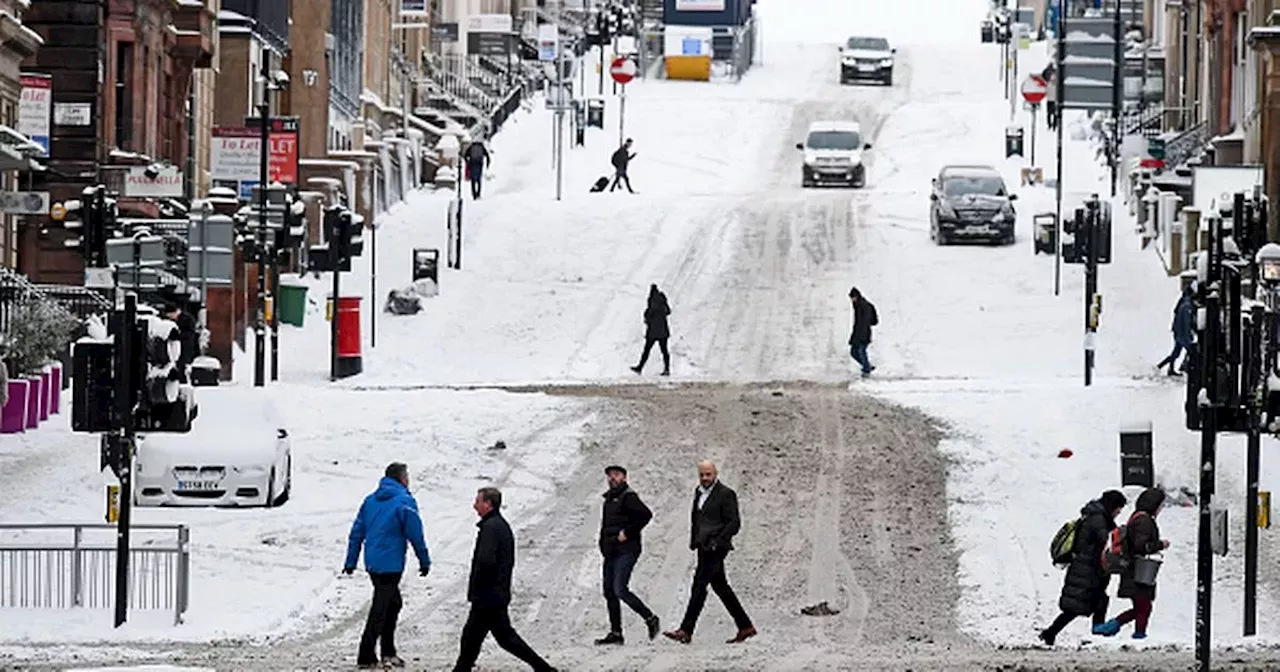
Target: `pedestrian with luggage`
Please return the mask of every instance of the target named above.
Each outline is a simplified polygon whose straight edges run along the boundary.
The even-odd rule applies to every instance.
[[[1104,624],[1103,634],[1112,635],[1118,632],[1121,627],[1131,622],[1135,623],[1134,639],[1145,639],[1156,593],[1155,577],[1160,562],[1150,557],[1168,548],[1170,544],[1168,540],[1162,540],[1156,519],[1164,504],[1166,496],[1162,490],[1155,488],[1146,488],[1137,498],[1134,511],[1127,524],[1125,539],[1130,562],[1122,572],[1117,597],[1131,599],[1133,607]]]
[[[1071,549],[1071,558],[1067,567],[1059,602],[1060,614],[1051,625],[1040,633],[1039,637],[1046,645],[1053,646],[1057,635],[1078,616],[1090,616],[1093,624],[1092,634],[1106,635],[1106,613],[1109,602],[1107,594],[1110,576],[1102,566],[1102,554],[1111,531],[1116,528],[1115,519],[1128,501],[1119,490],[1107,490],[1097,499],[1086,504],[1081,510]]]
[[[663,369],[660,376],[670,376],[670,355],[668,347],[668,340],[670,335],[668,317],[671,312],[666,295],[657,288],[656,284],[651,284],[648,296],[646,308],[643,314],[646,332],[644,345],[639,363],[630,369],[637,374],[641,374],[654,345],[658,345],[663,358]]]
[[[419,575],[424,578],[429,574],[431,562],[416,501],[408,490],[409,480],[407,465],[395,461],[387,467],[376,491],[365,498],[351,527],[343,573],[350,576],[354,572],[363,546],[365,566],[375,590],[359,646],[357,662],[360,669],[378,669],[384,667],[405,667],[405,662],[398,657],[394,639],[398,616],[403,604],[399,586],[404,569],[407,546],[412,545],[419,561]],[[381,659],[376,656],[375,645],[381,641]]]
[[[613,154],[611,158],[611,162],[615,171],[615,177],[609,189],[610,193],[618,187],[620,183],[624,184],[628,192],[635,194],[629,181],[628,170],[630,162],[635,158],[636,154],[630,151],[633,143],[632,139],[628,138]]]
[[[599,544],[603,559],[603,589],[610,625],[609,634],[595,641],[597,645],[624,644],[621,609],[623,601],[643,619],[650,639],[655,638],[659,631],[659,619],[629,587],[630,578],[641,553],[641,532],[652,518],[652,513],[628,483],[626,468],[612,464],[605,469],[609,487],[604,498]]]

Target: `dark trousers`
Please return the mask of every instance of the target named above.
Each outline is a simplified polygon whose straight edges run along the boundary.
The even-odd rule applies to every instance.
[[[668,348],[668,338],[657,339],[653,338],[646,338],[641,357],[636,369],[643,369],[650,355],[652,348],[655,343],[658,345],[663,358],[664,371],[669,371],[670,367],[670,356]]]
[[[1091,615],[1092,625],[1098,625],[1106,621],[1106,615],[1109,599],[1105,593],[1105,585],[1101,593],[1095,596],[1093,602],[1093,611]],[[1046,630],[1045,635],[1051,638],[1056,636],[1071,622],[1076,618],[1077,614],[1062,612]]]
[[[1135,633],[1146,633],[1149,620],[1153,607],[1152,601],[1148,599],[1135,597],[1131,598],[1134,607],[1117,616],[1116,621],[1123,625],[1135,620]]]
[[[603,592],[606,602],[610,625],[610,632],[622,634],[621,603],[624,602],[645,621],[650,620],[654,615],[644,602],[629,589],[629,581],[639,555],[633,553],[621,553],[616,555],[606,556],[603,563]]]
[[[1174,371],[1178,358],[1182,353],[1185,347],[1190,357],[1191,353],[1191,349],[1176,341],[1175,342],[1173,349],[1169,356],[1160,362],[1157,366],[1157,368],[1168,366],[1170,372]]]
[[[615,190],[619,185],[621,183],[625,184],[627,191],[631,193],[635,193],[630,183],[628,175],[625,169],[620,169],[616,171],[614,179],[609,190],[611,192]]]
[[[464,672],[472,670],[487,635],[492,633],[499,646],[539,672],[545,672],[554,669],[531,648],[516,632],[511,624],[507,607],[484,607],[473,604],[461,634],[460,653],[454,668],[454,672]]]
[[[863,374],[869,374],[873,368],[869,360],[867,352],[870,343],[858,343],[856,342],[850,345],[850,352],[851,356],[860,366]]]
[[[364,631],[360,641],[358,653],[358,664],[373,664],[379,661],[374,647],[380,639],[382,658],[396,656],[394,637],[398,616],[403,603],[399,587],[402,573],[376,573],[370,572],[369,575],[374,588],[374,592]]]
[[[477,199],[481,196],[481,192],[484,169],[483,165],[469,165],[467,170],[469,174],[469,178],[473,200]]]
[[[1057,105],[1055,101],[1046,101],[1046,121],[1049,129],[1052,130],[1057,128]]]
[[[692,635],[701,611],[706,601],[709,586],[715,592],[730,614],[739,631],[753,626],[751,621],[727,580],[724,564],[728,551],[698,550],[697,555],[697,566],[695,570],[689,603],[680,628],[684,633]]]

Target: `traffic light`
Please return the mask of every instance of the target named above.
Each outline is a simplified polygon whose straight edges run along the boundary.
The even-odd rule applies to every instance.
[[[306,229],[305,208],[305,203],[291,193],[286,193],[285,198],[285,205],[283,215],[283,224],[276,232],[275,249],[280,250],[290,250],[301,244],[305,236]]]
[[[70,248],[78,248],[88,268],[102,268],[107,266],[106,254],[107,226],[105,219],[106,202],[105,189],[102,185],[84,187],[80,199],[73,199],[54,205],[51,209],[51,218],[62,223],[65,229],[71,232],[78,232],[79,236],[68,238],[64,244]]]
[[[1075,264],[1086,262],[1088,251],[1088,244],[1087,227],[1085,219],[1085,212],[1083,208],[1077,208],[1071,216],[1064,219],[1062,225],[1063,233],[1073,236],[1071,242],[1062,241],[1062,262]]]
[[[179,367],[182,354],[182,334],[176,322],[153,316],[139,318],[138,325],[141,363],[145,368],[136,419],[139,432],[189,432],[195,409],[192,389],[184,383],[186,375]]]
[[[363,228],[364,217],[342,206],[335,205],[325,209],[323,216],[323,225],[326,236],[326,243],[309,247],[309,270],[316,272],[330,272],[336,270],[348,273],[351,269],[351,258],[362,255],[363,247],[363,238],[360,232]]]
[[[113,365],[114,351],[112,342],[84,339],[73,345],[72,362],[72,430],[76,432],[106,432],[111,430],[114,399]]]

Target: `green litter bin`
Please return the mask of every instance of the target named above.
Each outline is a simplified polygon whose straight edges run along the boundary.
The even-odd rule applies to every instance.
[[[298,327],[303,327],[305,314],[307,286],[300,284],[282,282],[279,288],[280,293],[278,305],[280,322]]]

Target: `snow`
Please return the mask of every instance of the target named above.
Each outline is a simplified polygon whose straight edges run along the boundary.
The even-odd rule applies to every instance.
[[[568,147],[559,200],[551,157],[553,116],[541,107],[515,115],[489,145],[494,159],[483,199],[464,201],[462,269],[439,268],[438,292],[416,316],[381,314],[387,292],[411,284],[413,249],[446,247],[446,214],[453,192],[414,192],[365,232],[365,253],[341,279],[344,294],[364,295],[363,374],[330,384],[324,300],[332,278],[300,277],[308,292],[305,328],[281,325],[280,381],[268,384],[291,435],[295,474],[292,500],[281,508],[243,511],[138,509],[139,522],[186,523],[192,530],[192,600],[186,623],[175,628],[160,614],[136,613],[127,627],[114,631],[105,612],[0,612],[1,652],[33,659],[48,645],[110,650],[119,658],[144,657],[128,648],[228,640],[252,644],[313,632],[349,645],[368,599],[367,582],[337,575],[350,519],[389,461],[408,461],[436,566],[428,582],[406,577],[406,624],[448,639],[456,630],[475,519],[468,505],[480,485],[501,484],[509,519],[552,532],[529,542],[552,585],[531,588],[530,619],[545,603],[583,611],[579,600],[597,600],[595,552],[588,537],[598,501],[590,439],[609,395],[643,380],[628,371],[644,333],[639,314],[650,282],[666,290],[672,302],[673,377],[651,394],[705,384],[847,385],[848,287],[855,283],[878,307],[873,379],[853,382],[852,391],[923,409],[943,424],[947,516],[959,566],[958,627],[979,641],[1024,648],[1055,614],[1062,574],[1050,565],[1046,546],[1058,526],[1119,479],[1119,433],[1150,425],[1157,481],[1176,495],[1159,522],[1169,540],[1148,648],[1185,647],[1193,640],[1196,512],[1182,503],[1199,488],[1199,437],[1182,426],[1183,387],[1152,375],[1170,344],[1169,325],[1178,287],[1120,218],[1113,227],[1113,262],[1099,270],[1103,301],[1094,385],[1083,386],[1082,270],[1064,265],[1056,293],[1052,258],[1031,253],[1031,217],[1055,209],[1051,189],[1019,187],[1017,245],[1001,248],[932,245],[928,239],[929,179],[946,164],[991,164],[1012,187],[1029,159],[1003,158],[1003,130],[1012,122],[1033,129],[1030,117],[1003,99],[997,78],[974,77],[997,58],[976,36],[986,2],[943,0],[910,5],[927,23],[856,0],[761,0],[762,64],[736,84],[638,81],[627,87],[625,128],[618,129],[619,100],[606,88],[605,129],[588,129],[585,147]],[[54,426],[0,440],[0,519],[14,522],[96,519],[107,477],[95,472],[96,439]],[[868,186],[859,192],[801,190],[796,144],[810,122],[835,115],[869,129]],[[1219,501],[1230,509],[1232,554],[1216,560],[1215,642],[1240,645],[1243,441],[1224,435],[1219,445]],[[895,87],[836,87],[834,55],[850,29],[885,36],[898,49]],[[1066,114],[1064,211],[1091,193],[1108,193],[1083,114]],[[631,178],[638,193],[588,194],[622,136],[636,140]],[[1278,644],[1280,569],[1263,562],[1257,643]],[[683,555],[652,570],[664,603],[675,603],[685,581]],[[1036,164],[1053,173],[1054,139],[1040,120],[1034,139]],[[672,481],[676,453],[655,444],[652,476]],[[252,335],[235,364],[238,388],[252,380]],[[778,529],[781,551],[812,545],[808,536]],[[854,587],[884,579],[872,565],[856,565]],[[1268,468],[1264,446],[1263,488],[1280,487],[1280,468]],[[201,388],[201,407],[239,390]],[[1263,558],[1280,553],[1280,540],[1262,533]],[[1086,637],[1077,622],[1059,640],[1068,647]],[[1117,649],[1131,641],[1087,638],[1093,648]],[[1037,72],[1045,58],[1031,51],[1018,67]],[[950,610],[925,596],[909,595],[923,610]],[[787,605],[770,605],[762,618],[787,619]],[[880,481],[887,502],[912,498]],[[782,653],[797,642],[781,638],[765,646]],[[867,522],[847,522],[866,539]],[[578,392],[546,391],[562,383]]]

